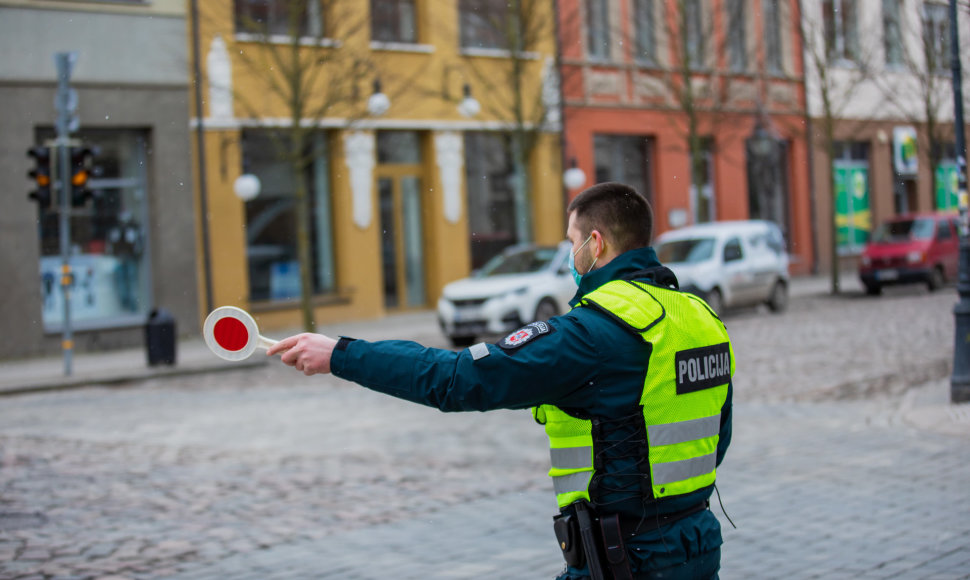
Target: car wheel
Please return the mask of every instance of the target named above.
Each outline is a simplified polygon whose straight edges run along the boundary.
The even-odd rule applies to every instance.
[[[449,339],[453,347],[460,348],[471,346],[474,342],[476,337],[474,336],[450,336]]]
[[[534,318],[535,321],[545,321],[559,314],[558,309],[553,301],[548,298],[543,298],[536,307]]]
[[[773,312],[778,313],[782,312],[787,308],[788,302],[788,291],[787,284],[780,280],[778,280],[774,285],[769,299],[767,303],[769,308]]]
[[[931,271],[927,280],[927,285],[930,292],[935,291],[942,287],[945,281],[942,269],[939,267],[934,267]]]
[[[719,316],[722,314],[724,306],[721,291],[717,288],[715,288],[706,294],[706,302],[713,312]]]
[[[865,289],[867,295],[874,296],[880,295],[882,290],[882,286],[877,283],[864,283]]]

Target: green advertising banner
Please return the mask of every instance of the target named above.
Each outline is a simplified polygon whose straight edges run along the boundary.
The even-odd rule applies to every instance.
[[[948,211],[957,212],[959,208],[958,183],[958,176],[956,164],[950,163],[941,163],[936,169],[935,175],[936,179],[936,189],[935,193],[936,201],[936,208],[940,211]]]
[[[837,246],[839,254],[851,254],[861,252],[868,239],[871,228],[871,215],[869,198],[868,165],[849,162],[835,162],[833,166],[835,183],[836,231]]]

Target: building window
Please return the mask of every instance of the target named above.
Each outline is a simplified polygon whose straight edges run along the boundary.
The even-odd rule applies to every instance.
[[[509,43],[505,33],[507,23],[510,13],[509,6],[505,0],[459,0],[460,40],[462,48],[476,48],[509,49]]]
[[[655,29],[656,25],[654,0],[634,0],[636,50],[635,59],[640,62],[650,64],[657,64]]]
[[[152,303],[148,245],[149,196],[146,165],[149,157],[148,134],[142,131],[114,130],[82,130],[77,137],[84,145],[94,147],[96,151],[93,162],[98,174],[88,181],[93,197],[84,208],[75,208],[70,219],[72,252],[70,262],[74,276],[70,305],[72,324],[77,329],[103,328],[143,323]],[[63,322],[64,302],[60,282],[61,270],[59,212],[56,203],[39,215],[40,251],[40,278],[42,298],[42,319],[46,331],[58,330]],[[53,130],[38,131],[38,144],[54,137]]]
[[[942,4],[924,3],[923,8],[923,37],[928,71],[936,73],[946,73],[948,68],[950,56],[950,24],[947,5]]]
[[[781,22],[779,0],[762,0],[762,6],[764,22],[765,67],[768,73],[779,74],[783,72],[782,55],[782,44],[781,40],[782,26]]]
[[[652,138],[644,136],[611,135],[597,134],[594,138],[594,152],[595,182],[600,183],[610,181],[614,181],[628,184],[636,189],[647,199],[652,202],[653,198],[652,177]]]
[[[728,64],[730,71],[744,71],[747,67],[746,30],[745,0],[727,0],[726,4],[728,12]]]
[[[511,154],[512,149],[510,135],[490,132],[466,132],[464,145],[471,256],[472,269],[478,269],[488,260],[516,241],[513,162]]]
[[[831,62],[856,62],[859,57],[859,50],[856,7],[854,0],[822,0],[824,34],[827,58]]]
[[[704,55],[705,49],[703,23],[703,13],[702,0],[685,0],[683,5],[685,13],[684,16],[684,31],[686,35],[686,46],[688,62],[690,67],[696,70],[705,67],[705,60]]]
[[[900,0],[882,0],[882,10],[885,58],[887,65],[899,65],[903,64],[902,41],[900,18]]]
[[[588,58],[596,60],[608,60],[610,53],[610,37],[608,11],[608,0],[586,0],[587,47]]]
[[[237,33],[268,35],[318,37],[323,34],[322,17],[319,2],[296,2],[285,0],[234,0],[235,27]]]
[[[242,133],[243,171],[257,176],[261,183],[261,195],[246,203],[246,235],[250,301],[284,300],[298,298],[301,294],[296,234],[297,229],[296,196],[297,181],[290,162],[285,158],[284,152],[288,146],[286,133],[267,130],[247,130]],[[335,285],[329,177],[327,166],[328,157],[324,133],[314,133],[309,140],[303,159],[308,161],[304,175],[309,204],[312,286],[314,293],[333,292]]]
[[[371,0],[371,32],[372,40],[382,42],[417,43],[417,28],[415,16],[415,0]]]

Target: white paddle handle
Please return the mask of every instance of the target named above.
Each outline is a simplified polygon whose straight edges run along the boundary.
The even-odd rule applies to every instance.
[[[264,349],[268,349],[278,343],[278,341],[267,338],[261,335],[258,335],[258,346]]]

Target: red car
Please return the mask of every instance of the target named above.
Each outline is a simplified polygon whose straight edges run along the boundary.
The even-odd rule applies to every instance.
[[[926,283],[930,291],[938,289],[947,281],[957,278],[959,245],[957,216],[953,214],[931,213],[917,213],[892,217],[881,224],[873,233],[860,258],[859,275],[868,295],[878,295],[885,285],[913,283]]]

